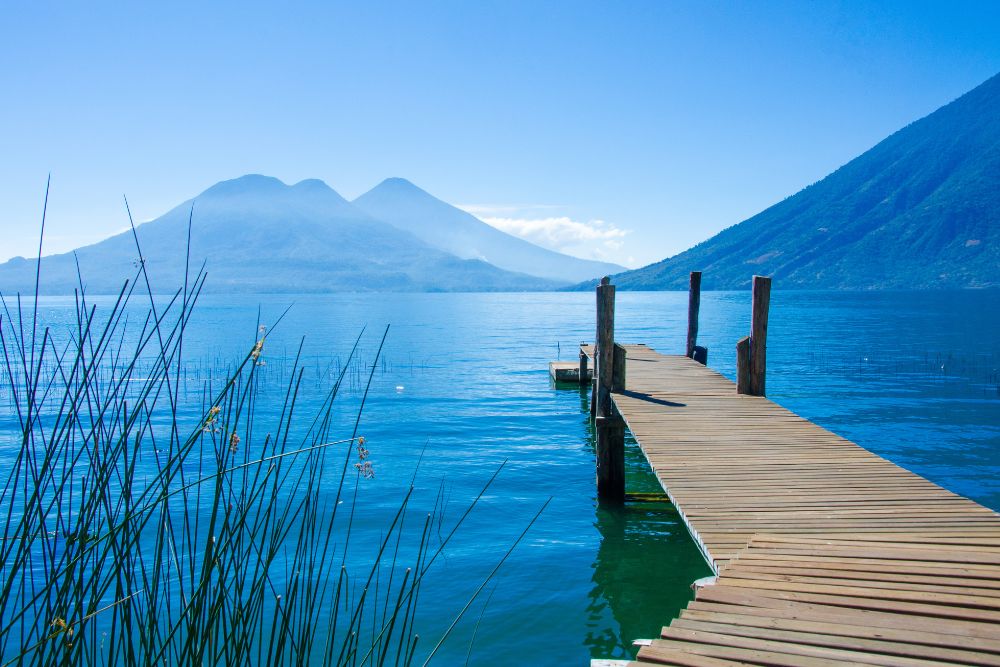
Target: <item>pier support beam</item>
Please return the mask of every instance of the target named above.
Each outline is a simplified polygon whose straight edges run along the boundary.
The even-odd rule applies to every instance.
[[[597,324],[596,359],[594,376],[596,381],[595,411],[597,490],[599,500],[624,501],[624,423],[614,406],[611,394],[614,389],[624,389],[624,349],[614,343],[615,286],[611,285],[608,277],[604,277],[596,290]],[[616,357],[620,358],[621,366],[618,373],[614,372]],[[620,386],[615,387],[617,378]]]
[[[579,351],[579,382],[582,386],[590,383],[590,379],[588,377],[588,358],[584,351],[581,342],[581,347]]]

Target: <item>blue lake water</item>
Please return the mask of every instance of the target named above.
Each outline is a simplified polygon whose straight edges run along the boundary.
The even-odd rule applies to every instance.
[[[441,496],[447,508],[437,532],[445,532],[498,466],[507,461],[496,482],[444,552],[422,590],[417,626],[421,641],[418,657],[430,649],[546,500],[549,506],[457,625],[434,659],[441,664],[585,664],[589,658],[634,656],[631,640],[651,636],[689,601],[689,583],[709,572],[676,515],[666,505],[631,505],[623,509],[598,507],[595,499],[593,451],[585,391],[551,384],[546,367],[551,359],[576,360],[578,343],[594,336],[594,294],[538,294],[392,294],[205,296],[200,300],[186,338],[183,415],[198,423],[205,386],[224,377],[226,366],[254,346],[258,321],[271,322],[292,306],[277,328],[269,329],[263,357],[264,394],[277,400],[303,335],[303,412],[322,397],[364,326],[359,359],[349,372],[347,389],[338,400],[336,432],[349,436],[370,363],[386,326],[390,329],[361,421],[376,476],[359,484],[359,534],[372,545],[393,515],[416,467],[417,506],[430,505]],[[831,430],[946,487],[998,510],[1000,503],[1000,292],[848,293],[774,291],[772,295],[768,345],[768,394],[772,399]],[[644,343],[669,354],[683,351],[688,294],[678,292],[618,293],[616,339],[624,343]],[[709,348],[709,366],[734,377],[735,342],[749,331],[749,292],[704,292],[699,342]],[[72,299],[46,298],[41,303],[41,319],[58,330],[73,319]],[[628,486],[635,491],[658,488],[634,446],[628,458]],[[6,393],[2,398],[2,461],[8,459],[18,437]]]

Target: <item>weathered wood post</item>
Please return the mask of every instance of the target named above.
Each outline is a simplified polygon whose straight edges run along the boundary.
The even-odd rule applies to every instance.
[[[762,276],[754,276],[752,291],[752,309],[750,342],[750,364],[749,393],[754,395],[765,396],[766,364],[766,344],[771,278]]]
[[[750,337],[746,336],[739,340],[736,345],[737,367],[737,392],[740,394],[750,394]]]
[[[614,350],[612,388],[612,392],[621,392],[625,390],[626,376],[625,378],[626,368],[626,349],[621,345],[614,343]]]
[[[589,383],[588,372],[588,359],[583,349],[583,342],[581,345],[579,352],[579,384],[584,385]]]
[[[692,358],[703,365],[707,365],[707,357],[708,351],[706,347],[700,346],[695,346]]]
[[[702,272],[698,271],[692,271],[690,275],[688,325],[686,351],[686,356],[694,359],[695,349],[697,344],[698,324],[700,304],[700,293]]]
[[[610,279],[606,276],[601,281],[596,291],[597,299],[597,330],[595,376],[597,377],[597,417],[610,415],[611,403],[611,389],[613,372],[614,322],[615,287],[610,284]]]
[[[597,485],[598,497],[603,500],[624,501],[624,426],[620,417],[615,410],[611,394],[614,388],[616,347],[614,343],[614,324],[615,290],[608,277],[604,277],[597,289],[597,347],[595,368],[596,388],[596,410],[595,414]]]

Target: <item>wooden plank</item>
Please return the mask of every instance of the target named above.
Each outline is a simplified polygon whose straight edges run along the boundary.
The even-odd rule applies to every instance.
[[[729,574],[725,581],[727,586],[765,590],[769,594],[781,591],[809,593],[860,598],[877,597],[884,601],[911,601],[953,606],[966,606],[987,609],[1000,609],[1000,597],[995,592],[987,591],[983,592],[979,589],[965,590],[951,594],[948,586],[943,590],[939,587],[904,587],[847,583],[829,584],[798,576],[759,578],[744,578],[735,574]]]
[[[696,641],[684,641],[676,639],[659,640],[651,646],[641,648],[638,654],[640,660],[659,661],[663,656],[662,650],[674,650],[716,658],[741,661],[749,664],[770,665],[781,667],[828,667],[832,664],[887,664],[879,660],[873,661],[870,656],[848,652],[840,652],[830,649],[822,649],[808,650],[804,647],[780,643],[760,644],[768,648],[755,648],[751,646],[728,646]],[[755,642],[744,642],[751,645]]]
[[[870,610],[964,620],[986,623],[1000,623],[1000,612],[995,609],[983,609],[971,606],[933,604],[845,595],[760,589],[752,589],[748,596],[741,596],[738,592],[746,589],[721,585],[723,580],[720,576],[720,583],[699,590],[699,598],[712,601],[737,600],[755,600],[759,603],[762,599],[773,599],[786,602],[829,605],[861,610]]]
[[[1000,641],[951,634],[926,630],[920,631],[907,628],[895,628],[839,622],[833,617],[817,620],[794,617],[790,614],[770,613],[764,614],[734,613],[688,609],[670,625],[685,624],[701,624],[696,627],[704,628],[708,624],[724,624],[731,632],[738,628],[747,628],[751,632],[766,630],[782,630],[825,635],[838,639],[846,638],[893,642],[947,649],[961,648],[977,653],[989,653],[1000,659]],[[767,636],[762,634],[753,636]]]
[[[887,584],[899,583],[928,584],[936,584],[947,587],[968,588],[983,587],[1000,590],[1000,579],[993,573],[977,576],[961,574],[962,570],[955,568],[948,574],[937,573],[907,574],[900,572],[898,565],[880,570],[872,569],[823,569],[816,567],[798,567],[768,563],[758,566],[744,564],[738,559],[730,564],[724,571],[728,574],[738,573],[743,576],[751,576],[765,578],[769,576],[782,577],[813,577],[828,580],[836,580],[851,581],[855,580],[883,582]]]
[[[810,621],[835,626],[860,625],[879,630],[902,630],[921,633],[934,643],[942,645],[953,645],[957,642],[978,644],[985,642],[990,646],[1000,641],[1000,627],[993,624],[900,614],[873,610],[862,610],[818,604],[805,604],[768,598],[758,598],[759,604],[744,604],[698,600],[692,602],[682,614],[683,618],[687,613],[730,614],[759,617],[773,627],[788,620]],[[945,640],[940,637],[947,634]]]
[[[858,663],[902,667],[907,666],[952,664],[956,659],[973,658],[972,664],[998,664],[999,657],[949,649],[919,648],[905,644],[839,637],[808,633],[756,629],[752,633],[737,626],[729,626],[716,624],[712,627],[698,626],[692,628],[690,624],[680,623],[664,630],[664,638],[693,642],[751,649],[785,652],[834,660],[844,663]]]

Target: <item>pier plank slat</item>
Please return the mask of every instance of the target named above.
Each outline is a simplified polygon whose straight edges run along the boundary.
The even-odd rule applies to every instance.
[[[944,489],[779,406],[765,397],[737,394],[734,382],[687,357],[661,354],[643,345],[628,345],[626,387],[612,395],[615,404],[691,534],[718,576],[714,584],[698,587],[693,601],[653,644],[640,649],[636,664],[752,664],[812,666],[840,663],[883,665],[1000,664],[1000,517],[994,511]]]

